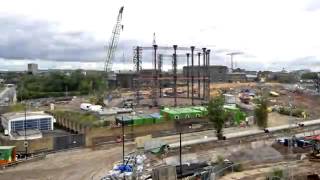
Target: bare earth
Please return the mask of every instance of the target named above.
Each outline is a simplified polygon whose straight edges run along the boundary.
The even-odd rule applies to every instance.
[[[76,179],[80,180],[95,179],[100,179],[113,165],[113,163],[121,159],[122,151],[122,147],[118,146],[111,149],[105,150],[98,150],[84,149],[74,150],[66,152],[62,152],[54,154],[49,155],[43,160],[18,165],[18,166],[13,168],[9,168],[5,170],[0,170],[0,179],[7,180],[64,180],[66,179],[71,180]]]

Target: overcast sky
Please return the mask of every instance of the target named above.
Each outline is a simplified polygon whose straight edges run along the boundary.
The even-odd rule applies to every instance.
[[[72,68],[103,69],[103,64],[106,53],[105,48],[110,37],[119,8],[124,5],[123,23],[125,28],[120,37],[119,46],[113,69],[131,68],[132,54],[132,47],[138,45],[151,45],[154,31],[156,34],[157,44],[161,46],[170,46],[174,44],[181,46],[209,47],[215,52],[211,57],[212,64],[230,65],[229,58],[225,54],[236,51],[243,52],[243,55],[236,56],[237,66],[242,68],[262,70],[295,69],[307,68],[320,71],[320,0],[188,0],[96,0],[0,0],[0,70],[25,70],[27,62],[37,62],[42,69],[55,68]]]

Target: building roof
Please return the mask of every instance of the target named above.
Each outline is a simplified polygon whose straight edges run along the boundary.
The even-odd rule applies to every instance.
[[[9,112],[11,113],[6,113],[1,115],[6,119],[10,120],[11,119],[21,118],[25,116],[25,113],[23,112]],[[27,112],[26,115],[28,116],[43,115],[50,115],[48,114],[47,114],[42,111],[36,111],[34,112]]]
[[[12,149],[16,147],[14,146],[0,146],[0,150]]]

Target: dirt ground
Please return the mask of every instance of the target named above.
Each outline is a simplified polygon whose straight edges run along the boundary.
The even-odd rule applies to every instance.
[[[122,146],[118,146],[110,149],[100,150],[83,149],[67,151],[49,155],[43,160],[22,164],[15,167],[6,169],[4,170],[0,170],[0,179],[7,180],[66,180],[64,179],[73,180],[78,180],[99,179],[109,171],[112,167],[114,162],[119,161],[122,156]],[[126,151],[130,151],[132,147],[127,147]]]
[[[275,169],[281,169],[285,171],[283,172],[290,172],[290,177],[293,177],[293,179],[301,180],[305,180],[307,175],[315,174],[319,174],[320,172],[320,163],[315,163],[308,160],[301,160],[303,161],[295,162],[290,162],[289,165],[289,169],[287,163],[275,163],[265,164],[264,167],[256,166],[258,167],[252,167],[251,169],[240,172],[232,173],[224,176],[219,179],[221,180],[265,180],[268,175]]]
[[[271,127],[284,125],[289,124],[290,120],[294,121],[292,122],[302,121],[302,119],[301,118],[291,117],[290,116],[282,115],[276,112],[272,112],[268,114],[268,127]]]

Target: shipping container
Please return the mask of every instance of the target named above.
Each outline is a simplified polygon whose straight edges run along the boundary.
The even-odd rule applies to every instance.
[[[0,165],[5,164],[16,161],[16,147],[14,146],[0,146]]]

